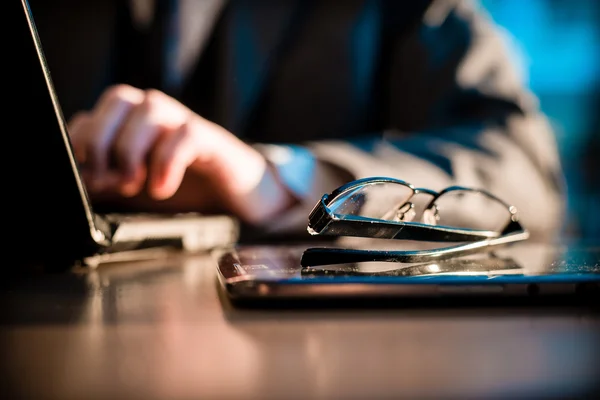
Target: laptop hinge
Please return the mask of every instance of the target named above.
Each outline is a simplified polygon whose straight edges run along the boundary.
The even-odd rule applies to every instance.
[[[94,222],[91,228],[91,234],[94,241],[98,244],[102,246],[106,246],[110,245],[112,237],[114,233],[114,227],[100,215],[96,214],[93,214]]]

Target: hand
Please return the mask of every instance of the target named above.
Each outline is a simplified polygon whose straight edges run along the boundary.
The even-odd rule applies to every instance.
[[[106,90],[92,110],[76,114],[68,125],[76,157],[82,166],[84,179],[93,196],[98,198],[115,197],[128,200],[131,204],[139,204],[142,198],[154,208],[176,212],[192,210],[202,212],[216,205],[252,223],[260,223],[289,206],[294,199],[270,171],[263,156],[223,128],[199,116],[174,99],[156,90],[145,91],[126,85],[117,85]]]

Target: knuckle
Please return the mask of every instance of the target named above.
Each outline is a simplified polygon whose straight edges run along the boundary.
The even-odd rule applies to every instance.
[[[170,129],[174,129],[187,119],[190,112],[186,107],[173,98],[161,91],[156,89],[148,89],[145,93],[143,104],[146,115],[151,116],[151,120],[158,124]]]
[[[174,103],[172,98],[159,90],[154,89],[150,89],[145,92],[145,96],[142,105],[146,114],[153,118],[150,119],[158,123],[171,126],[172,125],[182,118],[178,117],[179,113],[176,107],[173,107]]]
[[[143,104],[147,107],[152,108],[158,107],[161,103],[164,103],[166,96],[164,93],[156,89],[149,89],[145,91],[145,96]]]
[[[146,89],[145,94],[147,99],[156,100],[160,100],[165,98],[166,96],[163,92],[157,89],[151,88],[153,89]]]
[[[116,100],[124,96],[124,92],[128,90],[128,86],[121,84],[117,84],[119,85],[114,85],[105,90],[104,97],[108,100]]]
[[[104,92],[102,100],[104,102],[110,103],[123,102],[131,102],[130,98],[132,97],[131,95],[136,89],[126,84],[118,84],[110,87]]]

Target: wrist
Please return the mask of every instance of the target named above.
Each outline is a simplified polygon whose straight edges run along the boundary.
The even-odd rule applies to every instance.
[[[213,176],[216,187],[220,188],[219,198],[224,208],[248,223],[258,225],[265,222],[289,208],[295,203],[296,199],[286,186],[281,182],[273,168],[264,156],[252,147],[243,142],[237,138],[231,137],[233,143],[227,144],[227,154],[222,153],[215,160],[215,172]]]
[[[237,212],[245,221],[255,225],[262,225],[292,207],[298,201],[285,186],[281,182],[269,164],[266,164],[266,167],[258,185],[250,192],[246,196],[238,198],[241,200],[237,205]]]

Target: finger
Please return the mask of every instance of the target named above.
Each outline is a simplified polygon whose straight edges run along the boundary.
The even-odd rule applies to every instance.
[[[147,168],[145,164],[141,164],[136,170],[134,174],[129,176],[124,176],[120,169],[118,172],[119,180],[117,184],[119,193],[125,197],[132,197],[137,195],[141,193],[144,187],[147,175]]]
[[[187,168],[192,164],[197,157],[198,151],[197,141],[191,125],[186,121],[177,131],[161,140],[153,152],[150,162],[148,185],[148,191],[151,196],[158,200],[166,199],[174,195],[180,186]]]
[[[131,177],[135,176],[139,167],[143,164],[151,149],[161,133],[176,130],[188,117],[189,112],[186,107],[163,93],[155,90],[148,90],[143,102],[134,109],[125,123],[115,143],[115,152],[119,166],[127,176]]]
[[[190,111],[180,103],[160,91],[150,90],[146,92],[145,100],[132,110],[116,140],[113,149],[118,164],[124,175],[124,179],[121,186],[122,193],[126,196],[132,196],[138,194],[142,189],[147,176],[145,165],[148,157],[158,140],[160,135],[168,135],[178,128],[188,118]]]
[[[160,127],[153,112],[155,112],[146,100],[133,109],[130,113],[113,145],[113,151],[117,165],[126,181],[131,181],[139,177],[141,168],[148,152],[157,139],[160,132]]]
[[[75,155],[76,159],[82,164],[84,164],[86,160],[85,157],[85,148],[81,137],[83,132],[84,132],[88,129],[87,126],[91,118],[90,114],[87,112],[81,111],[73,115],[73,116],[68,123],[67,129]]]
[[[117,165],[122,175],[122,179],[120,183],[120,190],[123,195],[129,197],[137,195],[143,188],[147,175],[145,165],[145,160],[150,149],[157,140],[161,130],[160,126],[154,114],[156,111],[148,101],[144,101],[133,109],[130,113],[113,145],[113,153],[115,157]]]
[[[67,125],[67,129],[71,140],[76,140],[80,136],[82,131],[85,131],[85,125],[89,122],[90,118],[90,113],[86,111],[79,111],[72,116]]]
[[[88,124],[84,139],[86,151],[86,159],[95,172],[96,178],[101,180],[108,168],[109,160],[109,151],[113,141],[123,122],[133,107],[143,102],[144,94],[142,90],[125,85],[117,85],[104,92],[93,112],[91,120]]]

